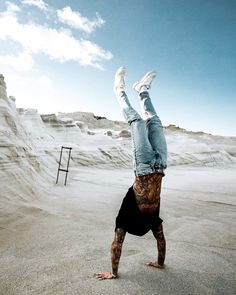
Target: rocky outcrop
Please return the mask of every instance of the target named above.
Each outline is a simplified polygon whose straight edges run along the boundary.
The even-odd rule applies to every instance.
[[[4,78],[4,77],[1,73],[0,76],[0,99],[4,99],[7,100],[7,96],[6,85]]]
[[[115,130],[128,129],[128,124],[122,121],[113,121],[101,116],[97,116],[92,113],[88,112],[76,112],[72,113],[59,113],[58,116],[61,117],[67,117],[71,118],[75,121],[80,121],[85,122],[89,129],[111,129]]]
[[[128,130],[121,130],[123,131],[119,132],[118,136],[121,138],[131,138],[131,132]]]
[[[8,97],[6,91],[6,85],[2,74],[0,77],[0,155],[0,176],[1,182],[0,199],[2,206],[0,206],[0,222],[2,218],[6,223],[11,218],[13,213],[18,209],[27,206],[28,202],[31,202],[35,200],[36,196],[42,195],[43,190],[50,179],[50,175],[47,174],[45,168],[44,163],[38,156],[33,142],[30,136],[26,131],[15,106],[15,101],[14,97]]]

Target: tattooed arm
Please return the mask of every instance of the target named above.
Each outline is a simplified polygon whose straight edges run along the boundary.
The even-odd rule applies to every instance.
[[[112,268],[112,272],[100,272],[96,274],[96,278],[100,280],[107,279],[112,279],[117,277],[118,275],[118,267],[122,249],[122,247],[126,232],[121,228],[117,228],[115,234],[114,240],[111,246],[111,258]]]
[[[152,261],[146,264],[149,266],[152,266],[158,268],[163,268],[164,266],[165,257],[166,249],[166,243],[164,235],[163,228],[162,224],[156,229],[152,230],[153,234],[157,241],[158,256],[157,261]]]

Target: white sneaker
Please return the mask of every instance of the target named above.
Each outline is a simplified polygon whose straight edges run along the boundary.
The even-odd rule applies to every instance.
[[[125,87],[125,84],[124,77],[126,74],[126,68],[124,67],[120,67],[116,72],[115,76],[114,83],[113,91],[116,93],[120,91],[124,91]]]
[[[147,88],[145,89],[149,90],[151,87],[152,80],[155,78],[157,74],[156,71],[151,71],[147,73],[139,80],[139,81],[133,84],[133,88],[135,91],[140,92],[140,91],[143,86]]]

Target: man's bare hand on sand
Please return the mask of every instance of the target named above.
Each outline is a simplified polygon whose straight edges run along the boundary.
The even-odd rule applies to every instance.
[[[99,280],[109,279],[113,279],[117,277],[118,276],[116,276],[110,272],[100,272],[96,273],[96,278]]]
[[[145,265],[157,268],[162,269],[164,268],[164,265],[160,265],[156,262],[158,261],[152,261],[150,262]]]

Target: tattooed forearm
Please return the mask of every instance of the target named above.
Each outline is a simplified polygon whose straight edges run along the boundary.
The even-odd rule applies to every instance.
[[[161,224],[157,230],[153,230],[153,233],[157,241],[158,257],[157,259],[158,265],[163,266],[165,260],[166,248],[166,243],[165,239],[162,225]]]
[[[111,248],[111,254],[112,270],[112,274],[115,276],[117,276],[118,272],[118,267],[121,254],[123,242],[125,237],[126,232],[123,229],[119,228],[118,228],[115,233],[114,241],[113,242]]]

